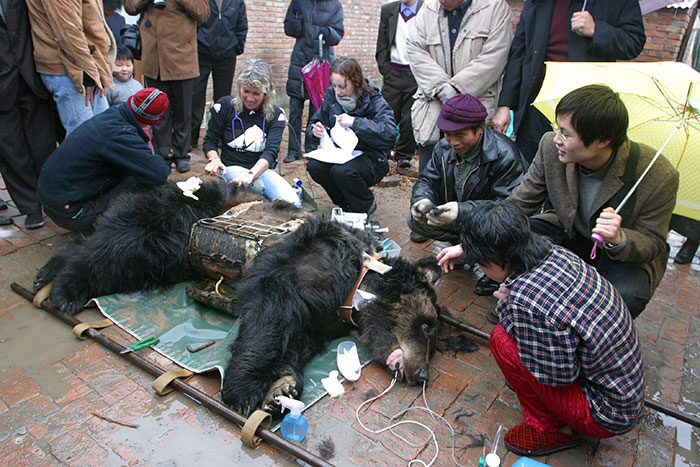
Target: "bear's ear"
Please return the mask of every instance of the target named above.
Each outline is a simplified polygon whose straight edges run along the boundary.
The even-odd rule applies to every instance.
[[[437,257],[430,255],[432,256],[426,256],[417,260],[413,262],[413,265],[417,267],[426,277],[428,281],[434,284],[441,275],[441,270],[438,264]]]

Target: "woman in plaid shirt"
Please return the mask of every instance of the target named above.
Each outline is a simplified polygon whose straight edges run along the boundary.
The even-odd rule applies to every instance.
[[[445,272],[451,270],[458,258],[478,264],[487,275],[500,283],[497,311],[500,321],[491,334],[490,343],[493,354],[506,379],[517,395],[523,412],[524,422],[509,430],[505,437],[505,445],[518,455],[540,456],[579,445],[580,434],[601,439],[630,431],[641,415],[644,399],[644,377],[642,355],[631,316],[619,293],[592,267],[572,253],[531,232],[527,216],[515,205],[502,201],[485,202],[465,216],[460,244],[442,250],[438,255],[439,263]]]

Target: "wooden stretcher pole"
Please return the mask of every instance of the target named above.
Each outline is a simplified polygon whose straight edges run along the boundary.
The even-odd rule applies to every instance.
[[[663,405],[658,402],[648,398],[645,398],[644,405],[648,408],[662,413],[671,417],[689,424],[696,427],[700,428],[700,419],[691,415],[679,411]],[[472,327],[462,322],[450,317],[442,315],[440,320],[458,329],[460,329],[470,333],[488,341],[490,337],[488,333]]]
[[[241,427],[246,424],[247,418],[232,410],[213,398],[185,382],[179,379],[175,379],[170,384],[196,400],[214,412],[232,421]],[[314,466],[327,467],[334,465],[277,435],[271,431],[260,427],[256,434],[271,444]],[[138,352],[130,352],[119,355],[155,376],[159,376],[167,372],[155,364],[139,356]],[[85,334],[117,354],[126,348],[95,329],[88,329]],[[41,308],[73,327],[82,323],[74,317],[61,312],[48,304],[46,300],[41,303]],[[11,288],[14,292],[31,302],[33,301],[33,293],[16,283],[12,283]]]

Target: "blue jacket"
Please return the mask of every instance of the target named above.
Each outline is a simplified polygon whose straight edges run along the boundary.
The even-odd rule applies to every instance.
[[[198,25],[197,40],[199,54],[218,60],[234,57],[243,53],[248,30],[246,7],[243,0],[222,0],[218,2],[214,0],[209,0],[210,15],[206,22]],[[221,9],[217,4],[221,2]]]
[[[319,31],[322,27],[326,27],[330,30],[328,36],[323,38],[323,58],[331,63],[335,60],[332,46],[338,45],[344,35],[343,14],[343,9],[339,0],[292,0],[284,20],[285,35],[297,38],[291,55],[286,88],[288,96],[304,99],[308,99],[308,93],[305,88],[301,74],[301,69],[315,57],[319,57]],[[295,10],[296,5],[301,7],[300,13]]]
[[[356,148],[364,153],[361,157],[368,157],[374,162],[376,175],[381,178],[388,172],[389,168],[387,157],[394,145],[398,134],[393,112],[377,88],[370,84],[371,91],[364,94],[362,101],[354,110],[347,113],[356,118],[351,128],[359,139]],[[312,127],[319,120],[325,127],[331,127],[336,124],[334,116],[346,113],[338,102],[331,85],[324,93],[324,102],[309,121],[307,132],[311,136],[310,149],[313,150],[317,148],[320,140],[312,135]]]
[[[511,46],[498,105],[510,107],[514,112],[514,128],[516,132],[528,107],[534,100],[540,89],[545,70],[544,64],[553,8],[555,0],[529,0],[524,4]],[[586,7],[596,22],[595,33],[592,38],[582,37],[569,30],[569,61],[599,62],[604,61],[631,60],[642,52],[646,39],[641,12],[638,0],[588,0]],[[572,0],[569,6],[569,20],[575,11],[581,11],[583,4],[582,0]]]
[[[164,184],[171,170],[161,157],[153,154],[147,143],[149,139],[125,102],[117,107],[110,108],[86,121],[73,131],[48,159],[41,170],[37,190],[42,203],[56,210],[72,214],[71,209],[64,206],[74,204],[79,205],[120,183],[127,177],[132,176],[138,182],[144,185]]]

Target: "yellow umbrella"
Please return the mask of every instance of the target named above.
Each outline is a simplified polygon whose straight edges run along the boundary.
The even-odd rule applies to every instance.
[[[606,84],[619,94],[629,111],[630,121],[628,135],[631,140],[647,144],[661,153],[679,170],[680,176],[677,203],[674,212],[700,221],[700,114],[700,73],[680,62],[589,63],[581,62],[547,62],[546,75],[541,89],[533,104],[551,121],[555,121],[555,108],[560,99],[570,91],[589,84]]]

